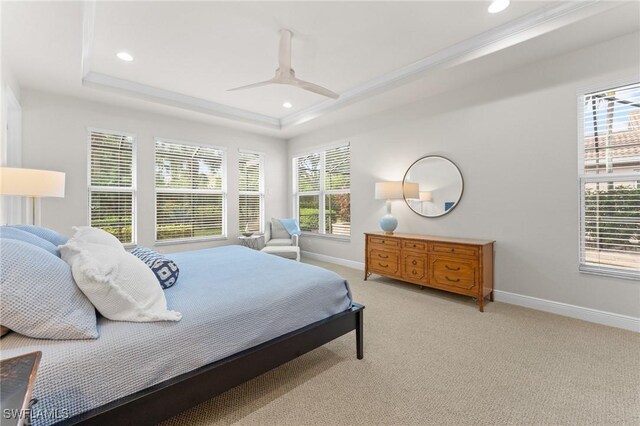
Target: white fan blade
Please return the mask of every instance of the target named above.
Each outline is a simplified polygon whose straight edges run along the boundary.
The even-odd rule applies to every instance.
[[[247,85],[230,89],[227,89],[227,91],[234,91],[260,87],[275,83],[274,82],[273,79],[269,80],[252,84]]]
[[[290,84],[311,92],[312,92],[328,97],[335,99],[339,99],[339,95],[330,90],[318,85],[309,82],[294,78]]]
[[[279,57],[279,68],[281,72],[285,72],[291,69],[291,44],[292,32],[286,29],[282,29],[280,32]]]

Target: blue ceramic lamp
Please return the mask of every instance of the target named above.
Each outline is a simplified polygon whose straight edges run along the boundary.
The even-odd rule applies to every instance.
[[[386,214],[380,219],[379,223],[381,228],[385,234],[392,235],[397,227],[398,223],[397,219],[391,215],[391,204],[392,200],[405,198],[409,199],[413,198],[417,198],[418,188],[418,184],[406,183],[403,185],[403,181],[391,181],[389,182],[379,182],[375,184],[375,199],[382,199],[386,200]]]

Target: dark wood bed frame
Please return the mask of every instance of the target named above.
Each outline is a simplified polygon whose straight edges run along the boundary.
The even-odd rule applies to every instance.
[[[64,425],[152,425],[175,415],[300,356],[354,330],[356,331],[356,351],[357,359],[363,359],[363,312],[364,306],[354,303],[350,309],[238,353],[163,382],[143,390],[65,420],[57,424]]]

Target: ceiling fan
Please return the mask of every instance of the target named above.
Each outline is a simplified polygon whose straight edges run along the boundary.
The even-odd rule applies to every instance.
[[[269,80],[227,90],[231,91],[249,89],[274,84],[281,84],[290,85],[296,87],[331,98],[336,99],[340,96],[330,90],[310,82],[301,80],[295,77],[295,72],[291,67],[291,44],[292,32],[284,28],[280,32],[279,57],[279,67],[275,73],[275,77]]]

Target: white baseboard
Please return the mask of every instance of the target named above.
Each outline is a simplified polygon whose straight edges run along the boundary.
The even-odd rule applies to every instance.
[[[498,290],[494,290],[494,300],[538,310],[609,326],[633,331],[640,332],[640,318],[623,315],[559,302]]]
[[[554,301],[498,290],[494,290],[494,299],[500,302],[507,303],[578,319],[586,321],[628,330],[636,332],[640,332],[640,318],[623,315]],[[360,270],[364,270],[364,263],[348,260],[326,255],[304,251],[300,254],[308,258],[327,262]]]
[[[364,263],[348,260],[343,259],[335,257],[306,251],[302,251],[301,254],[303,256],[311,259],[323,261],[355,269],[364,271]]]

